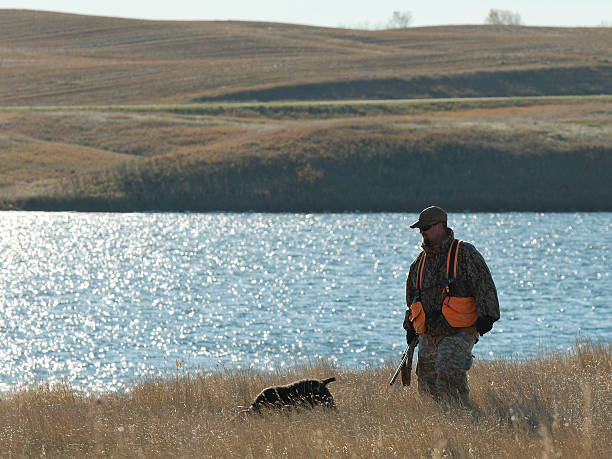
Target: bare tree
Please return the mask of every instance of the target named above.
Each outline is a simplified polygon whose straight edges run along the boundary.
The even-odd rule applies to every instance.
[[[406,28],[410,26],[412,22],[412,13],[407,11],[406,12],[394,11],[386,26],[387,29],[391,29]]]
[[[368,21],[363,21],[354,25],[347,25],[339,24],[338,27],[344,28],[364,30],[400,29],[409,27],[412,23],[413,18],[412,13],[408,11],[402,12],[398,11],[394,11],[391,17],[387,22],[371,23]]]
[[[508,10],[491,9],[488,15],[485,19],[485,24],[498,25],[522,25],[522,20],[520,14],[517,12],[512,12]]]

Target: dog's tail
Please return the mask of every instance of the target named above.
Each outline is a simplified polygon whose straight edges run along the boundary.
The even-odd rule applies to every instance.
[[[336,378],[335,377],[331,377],[329,378],[328,378],[322,381],[324,385],[326,385],[334,381],[336,381]]]

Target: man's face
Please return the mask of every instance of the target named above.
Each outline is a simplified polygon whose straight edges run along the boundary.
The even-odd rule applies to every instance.
[[[433,245],[435,246],[441,244],[446,237],[446,232],[443,223],[437,223],[427,228],[420,228],[420,232],[426,245]]]

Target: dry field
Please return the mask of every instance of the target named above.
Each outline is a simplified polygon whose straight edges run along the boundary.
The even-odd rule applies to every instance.
[[[590,94],[609,94],[612,71],[612,28],[558,28],[467,26],[412,28],[399,30],[371,31],[313,27],[286,24],[246,22],[148,21],[15,10],[0,10],[0,106],[74,105],[182,103],[219,97],[223,99],[305,99],[390,98]]]
[[[502,360],[477,362],[469,374],[472,398],[482,410],[479,415],[442,407],[418,395],[415,387],[387,386],[393,370],[392,364],[358,371],[339,369],[322,362],[269,374],[237,370],[190,374],[179,367],[175,376],[138,382],[126,393],[82,394],[66,386],[49,387],[43,384],[1,395],[0,404],[0,442],[4,457],[334,457],[579,458],[609,458],[612,439],[612,350],[609,345],[580,345],[567,355],[551,355],[525,361]],[[237,416],[237,406],[247,404],[263,387],[306,377],[324,378],[331,375],[338,377],[329,387],[339,408],[337,413],[329,413],[322,410],[244,418]]]

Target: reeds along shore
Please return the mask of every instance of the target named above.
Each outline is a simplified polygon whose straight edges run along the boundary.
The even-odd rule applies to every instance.
[[[124,393],[85,395],[64,385],[53,387],[44,384],[3,395],[0,401],[0,441],[2,457],[80,457],[84,456],[141,457],[524,457],[609,457],[612,427],[612,350],[610,344],[580,344],[569,355],[553,355],[526,361],[501,360],[477,362],[469,374],[472,398],[483,410],[478,418],[459,410],[443,409],[427,398],[418,396],[415,382],[408,388],[387,385],[393,370],[393,362],[373,369],[358,371],[340,369],[322,362],[271,374],[240,370],[182,375],[180,369],[174,377],[142,381]],[[337,414],[318,409],[305,412],[242,418],[237,415],[237,405],[247,405],[263,387],[306,377],[325,377],[333,375],[338,379],[329,386],[339,408]]]
[[[92,176],[77,176],[52,192],[13,203],[16,208],[28,210],[129,211],[163,210],[172,211],[233,211],[314,212],[356,210],[365,211],[405,211],[422,208],[429,202],[437,202],[449,210],[504,211],[606,211],[611,209],[612,192],[608,184],[612,161],[609,148],[583,145],[566,151],[548,149],[526,135],[514,137],[505,142],[491,133],[463,133],[438,131],[417,136],[404,132],[398,134],[360,133],[350,128],[304,134],[302,138],[270,138],[251,142],[240,154],[235,150],[219,154],[223,159],[202,162],[201,157],[163,156],[129,164]]]

